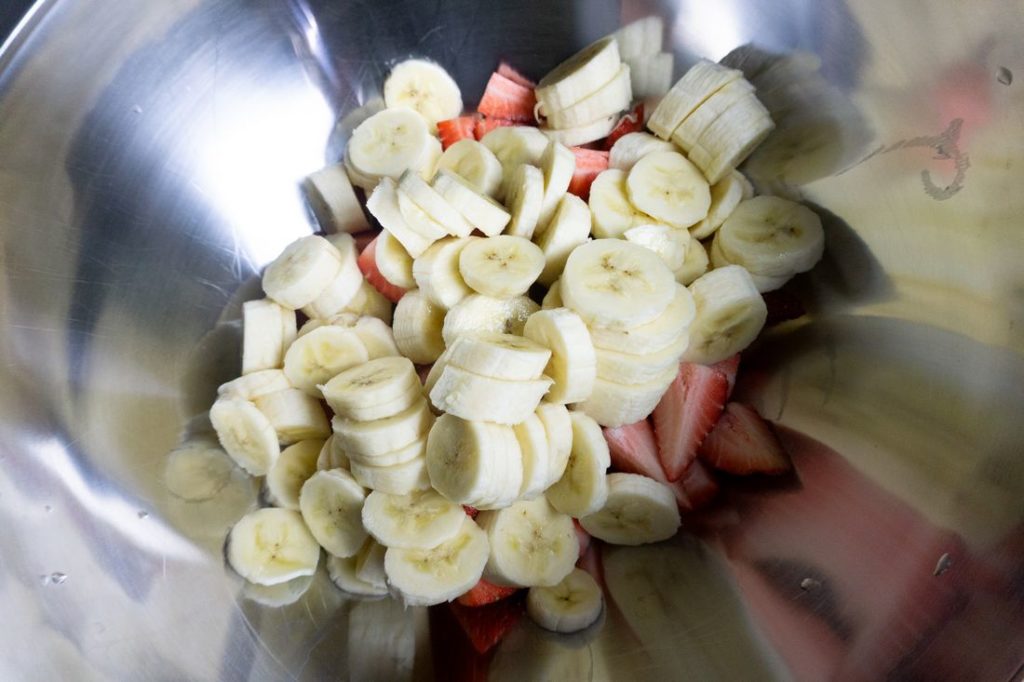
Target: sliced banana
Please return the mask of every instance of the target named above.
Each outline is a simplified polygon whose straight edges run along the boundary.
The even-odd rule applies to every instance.
[[[626,172],[609,168],[598,175],[591,187],[589,204],[592,215],[592,229],[595,236],[601,238],[620,237],[627,230],[635,226],[658,222],[653,217],[644,213],[631,202],[627,184],[628,176]]]
[[[493,236],[501,233],[512,217],[505,208],[489,196],[481,193],[457,175],[445,169],[440,169],[433,182],[433,186],[468,222],[487,236]]]
[[[759,275],[747,270],[758,292],[763,293],[776,290],[781,287],[792,278],[792,275],[774,276]],[[713,268],[720,268],[738,264],[729,259],[723,254],[721,246],[721,239],[716,236],[712,243],[708,253]]]
[[[625,353],[603,349],[596,349],[597,376],[605,381],[621,384],[641,384],[657,380],[670,370],[677,369],[681,358],[689,342],[688,334],[682,334],[676,342],[659,351],[642,354]]]
[[[452,502],[476,507],[493,506],[500,502],[511,503],[518,494],[522,480],[521,450],[512,427],[493,423],[463,420],[449,413],[437,419],[428,437],[426,461],[431,484],[439,493]]]
[[[286,582],[270,585],[259,585],[246,580],[241,593],[245,599],[270,608],[280,608],[297,602],[311,587],[314,579],[313,575],[296,577]]]
[[[346,151],[346,162],[350,171],[355,171],[362,179],[377,180],[385,178],[397,179],[408,169],[418,170],[430,163],[435,139],[431,135],[425,118],[409,107],[391,107],[369,117],[354,130],[349,140]]]
[[[552,354],[546,347],[521,336],[491,332],[486,332],[481,334],[458,337],[447,351],[447,363],[483,376],[512,381],[530,381],[540,379]]]
[[[405,194],[448,234],[460,237],[468,236],[473,231],[473,226],[443,196],[416,173],[407,170],[400,179],[398,186],[399,191]]]
[[[568,259],[560,281],[560,292],[566,306],[578,313],[589,325],[626,329],[651,322],[664,312],[676,293],[674,277],[659,257],[648,249],[617,239],[599,239],[587,243],[574,250]]]
[[[251,402],[234,398],[219,398],[210,409],[210,420],[217,434],[220,444],[232,459],[245,470],[256,477],[267,473],[279,456],[278,436],[271,421]]]
[[[720,116],[751,93],[755,89],[745,78],[739,78],[727,84],[706,100],[684,119],[672,134],[671,139],[679,147],[684,150],[689,150],[697,144],[703,132]]]
[[[227,485],[235,468],[233,461],[217,443],[202,439],[183,443],[168,454],[164,472],[163,481],[170,492],[181,499],[191,502],[199,502],[212,499]]]
[[[632,98],[639,99],[662,97],[667,94],[671,87],[674,67],[674,58],[671,53],[661,52],[660,53],[629,59]]]
[[[681,523],[678,508],[673,494],[667,485],[641,475],[625,473],[614,473],[607,476],[608,495],[606,503],[600,511],[581,518],[580,523],[589,534],[610,544],[635,545],[651,543],[667,539],[676,533]]]
[[[367,362],[369,357],[366,347],[355,330],[332,325],[326,325],[305,334],[294,341],[285,354],[284,363],[284,372],[292,386],[317,397],[321,395],[318,386],[324,384],[342,371]]]
[[[557,512],[543,496],[532,500],[517,502],[502,510],[481,512],[476,521],[487,534],[490,551],[484,575],[487,580],[495,584],[525,587],[540,585],[548,586],[556,584],[572,571],[578,558],[579,548],[572,519],[563,513]]]
[[[266,369],[247,374],[221,385],[218,389],[218,397],[236,398],[244,400],[252,400],[263,395],[292,387],[286,376],[281,369]]]
[[[343,233],[357,233],[369,229],[369,225],[343,164],[334,164],[325,167],[307,176],[302,185],[304,193],[321,227],[328,231]]]
[[[362,512],[363,523],[368,532],[383,546],[407,549],[431,549],[455,537],[461,529],[465,513],[461,506],[446,499],[432,489],[401,495],[393,495],[376,491],[370,493],[365,501]]]
[[[501,163],[491,150],[476,140],[465,139],[460,140],[444,151],[437,168],[449,171],[459,177],[477,193],[491,197],[497,196],[503,179],[503,169]]]
[[[379,183],[380,178],[374,175],[366,174],[354,167],[347,153],[342,162],[342,165],[350,181],[353,185],[362,189],[367,196],[374,191]]]
[[[302,312],[311,318],[323,318],[331,316],[341,311],[350,303],[357,293],[363,281],[363,275],[358,266],[357,261],[358,254],[354,239],[350,234],[331,234],[327,239],[337,250],[340,258],[341,266],[335,276],[324,290],[311,302],[302,308]]]
[[[541,128],[540,131],[550,139],[558,142],[568,147],[575,147],[590,143],[608,136],[616,126],[619,118],[616,114],[605,118],[599,119],[593,122],[569,128]]]
[[[698,222],[706,216],[711,202],[709,185],[695,165],[678,152],[654,152],[640,159],[629,171],[626,182],[627,192],[632,205],[641,211],[675,227],[688,227]]]
[[[374,254],[375,263],[379,272],[390,284],[405,289],[414,289],[416,285],[413,275],[413,259],[398,240],[385,230],[380,233],[378,237]]]
[[[396,306],[394,317],[394,335],[396,344],[402,355],[419,364],[429,364],[435,361],[444,350],[445,346],[442,336],[442,328],[446,310],[440,306],[433,304],[418,288],[406,293]]]
[[[282,252],[265,270],[262,279],[262,286],[267,295],[283,307],[295,310],[312,303],[334,280],[341,266],[341,258],[337,249],[328,241],[322,237],[312,235],[298,239],[287,246]]]
[[[337,444],[333,434],[325,440],[317,459],[316,466],[317,471],[340,468],[348,470],[350,466],[350,462],[346,453]]]
[[[414,261],[413,274],[416,284],[427,299],[444,310],[448,310],[464,298],[473,292],[464,280],[460,270],[460,256],[466,246],[480,238],[468,237],[466,238],[445,238],[436,242]]]
[[[609,168],[625,171],[629,171],[637,161],[651,153],[667,151],[678,151],[672,143],[645,132],[634,132],[622,136],[612,145],[609,156]]]
[[[539,236],[535,233],[533,238],[544,257],[544,267],[537,281],[550,286],[560,276],[571,251],[588,240],[591,228],[591,214],[587,203],[576,195],[566,193],[557,204],[555,212]]]
[[[420,114],[429,124],[431,132],[435,132],[437,122],[459,116],[462,111],[462,100],[460,91],[456,83],[444,68],[432,62],[419,59],[410,59],[397,64],[391,71],[384,84],[383,95],[387,107],[408,107]]]
[[[411,226],[406,220],[399,205],[399,197],[396,184],[389,178],[384,178],[369,196],[366,206],[368,210],[380,223],[384,229],[397,239],[411,257],[417,258],[436,240],[425,236]]]
[[[358,597],[377,598],[386,596],[388,592],[387,585],[372,584],[358,578],[356,572],[357,556],[345,557],[346,558],[328,555],[327,564],[328,575],[333,584],[344,592]]]
[[[265,483],[270,502],[278,507],[299,510],[299,494],[303,484],[317,471],[317,461],[320,453],[325,444],[324,440],[315,439],[301,441],[285,448],[268,472]]]
[[[527,613],[536,624],[545,629],[560,633],[571,633],[583,630],[596,622],[600,617],[604,607],[602,590],[592,576],[581,569],[575,568],[556,585],[531,587],[527,596]]]
[[[506,229],[506,234],[530,239],[537,226],[543,206],[544,194],[544,175],[539,169],[531,165],[521,164],[512,171],[511,175],[506,177],[506,204],[510,209],[511,218]]]
[[[548,479],[545,488],[549,487],[562,478],[567,465],[571,451],[573,439],[573,428],[569,412],[564,405],[547,402],[542,402],[538,407],[535,413],[544,426],[549,446],[549,463]]]
[[[566,307],[537,311],[528,318],[523,330],[524,336],[550,351],[550,359],[543,373],[554,381],[545,399],[550,402],[564,404],[579,402],[589,397],[596,374],[596,361],[594,348],[588,329],[580,316]]]
[[[400,214],[406,225],[415,233],[431,242],[449,235],[446,227],[436,219],[416,202],[412,198],[407,192],[398,187],[395,191]],[[423,180],[416,174],[408,171],[401,177],[406,178],[411,177],[421,181]]]
[[[228,562],[237,573],[250,582],[262,585],[277,585],[302,576],[314,575],[319,561],[320,548],[298,512],[286,509],[263,508],[245,515],[236,523],[229,534],[227,552]]]
[[[302,487],[299,498],[299,504],[302,517],[316,541],[333,556],[344,557],[354,556],[361,548],[367,537],[361,521],[361,512],[365,497],[364,490],[349,472],[342,469],[321,470],[311,476]]]
[[[691,239],[686,251],[686,257],[683,264],[679,269],[674,271],[674,275],[678,283],[684,285],[689,285],[708,270],[709,262],[709,257],[703,245],[696,239]]]
[[[620,68],[621,61],[616,40],[609,36],[592,43],[563,62],[545,76],[537,85],[536,95],[543,114],[565,109],[588,97],[611,79]]]
[[[824,234],[819,216],[802,205],[779,197],[763,196],[743,201],[723,224],[716,239],[720,243],[723,255],[731,261],[745,267],[753,274],[771,277],[784,277],[809,270],[821,259],[824,251]]]
[[[467,420],[478,420],[512,425],[522,422],[534,411],[551,384],[551,380],[547,377],[526,381],[518,380],[514,381],[492,378],[462,369],[449,363],[444,369],[429,394],[432,404],[438,409]]]
[[[540,161],[540,169],[543,175],[544,183],[544,192],[540,214],[534,236],[546,229],[561,201],[566,194],[574,173],[576,164],[575,155],[563,145],[554,141],[550,141]]]
[[[697,239],[704,239],[712,235],[734,211],[744,197],[747,181],[738,171],[732,171],[710,188],[711,202],[707,216],[689,229],[691,235]]]
[[[705,60],[701,60],[691,68],[687,72],[668,92],[651,115],[646,125],[659,137],[668,140],[677,127],[706,100],[719,90],[729,83],[743,77],[742,72]]]
[[[676,228],[666,225],[655,224],[632,227],[622,235],[626,240],[649,249],[658,255],[669,269],[674,272],[683,266],[691,238],[689,232],[684,228]]]
[[[275,431],[280,444],[288,444],[307,439],[326,439],[330,434],[330,426],[318,399],[309,394],[298,389],[292,388],[257,397],[253,402],[258,409],[267,419]]]
[[[376,318],[387,324],[391,324],[392,316],[392,303],[381,294],[368,282],[364,281],[356,295],[346,307],[343,313],[351,313],[361,316],[367,316]]]
[[[358,579],[378,589],[387,587],[387,580],[385,566],[385,558],[386,548],[369,537],[355,557],[355,574]]]
[[[661,17],[652,15],[634,21],[611,34],[617,43],[621,59],[630,60],[658,53],[663,45],[664,23]]]
[[[486,565],[489,552],[487,536],[469,516],[464,516],[460,530],[454,537],[431,549],[416,549],[388,548],[385,558],[385,568],[389,583],[408,606],[432,605],[449,601],[466,592],[478,582]]]
[[[338,443],[353,459],[357,456],[369,458],[403,448],[420,439],[430,428],[433,418],[424,399],[419,399],[409,408],[391,417],[369,421],[356,421],[335,417],[332,421],[332,427]]]
[[[532,414],[527,419],[513,427],[521,451],[523,475],[518,497],[525,500],[533,499],[542,494],[549,484],[548,478],[550,467],[550,448],[544,424],[536,414]]]
[[[705,129],[698,141],[687,153],[691,161],[700,168],[709,183],[716,183],[738,166],[766,139],[775,126],[770,114],[755,96],[751,93],[728,109]]]
[[[546,491],[546,497],[554,508],[573,517],[581,517],[599,510],[604,506],[607,495],[606,472],[611,463],[608,447],[599,424],[585,413],[573,411],[569,413],[572,426],[572,446],[563,476]]]
[[[463,247],[459,255],[459,270],[465,283],[478,293],[495,298],[505,299],[524,294],[537,279],[544,267],[544,255],[540,248],[526,238],[507,234],[494,237],[474,240]]]
[[[712,364],[725,359],[744,349],[753,341],[763,328],[767,315],[766,305],[748,273],[743,267],[732,265],[711,271],[697,279],[689,286],[696,306],[696,316],[690,327],[690,343],[683,357],[684,361],[705,364]]]
[[[362,464],[354,460],[351,464],[352,473],[356,480],[363,486],[386,493],[397,495],[404,495],[416,491],[429,489],[431,485],[426,466],[426,461],[422,456],[405,462],[388,466],[381,466]]]
[[[666,310],[657,318],[647,324],[627,329],[613,329],[594,326],[589,327],[591,341],[595,347],[626,353],[642,354],[659,351],[677,342],[680,337],[686,333],[696,314],[696,308],[691,292],[684,286],[675,283],[673,298]]]
[[[247,375],[265,370],[280,368],[285,350],[295,335],[296,320],[294,311],[284,307],[269,299],[255,300],[243,303],[242,375]]]
[[[563,307],[563,303],[561,299],[559,282],[557,279],[551,283],[543,299],[542,300],[541,309],[551,309]]]
[[[496,332],[516,335],[521,333],[526,320],[530,315],[538,310],[539,306],[527,296],[520,296],[504,299],[498,299],[474,293],[461,301],[446,313],[442,334],[446,345],[450,345],[461,335],[489,332]]]
[[[376,317],[364,316],[358,316],[352,326],[357,335],[363,343],[367,351],[370,360],[386,357],[400,355],[392,331],[388,324]],[[335,320],[331,324],[339,324]]]
[[[615,427],[634,423],[649,416],[677,374],[678,370],[674,365],[665,370],[662,374],[647,382],[636,384],[621,384],[598,377],[595,381],[593,391],[587,400],[576,405],[577,409],[588,415],[604,427]]]
[[[404,464],[418,458],[425,456],[426,446],[426,434],[423,434],[420,438],[409,444],[392,451],[370,455],[358,454],[354,452],[347,456],[350,464],[344,468],[352,469],[352,464],[368,467],[391,467]]]
[[[545,107],[541,107],[548,126],[557,129],[573,128],[615,115],[628,108],[632,99],[630,68],[628,64],[621,64],[611,79],[583,99],[564,109],[550,110]]]
[[[323,396],[339,417],[355,420],[366,420],[390,417],[411,407],[420,389],[419,380],[412,362],[405,357],[383,357],[350,369],[337,375],[322,387]]]
[[[516,168],[524,164],[536,167],[540,162],[549,141],[537,128],[524,126],[505,126],[494,129],[483,136],[480,141],[486,147],[497,157],[503,168],[503,182],[496,199],[501,200],[505,199],[508,193],[512,176]]]

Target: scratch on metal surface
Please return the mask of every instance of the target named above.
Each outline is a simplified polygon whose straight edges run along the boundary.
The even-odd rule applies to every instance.
[[[285,673],[289,679],[296,680],[297,678],[289,672],[287,667],[274,653],[266,644],[261,636],[254,627],[246,614],[236,601],[233,605],[241,616],[244,624],[249,632],[254,638],[259,647],[266,652],[268,656],[276,662]]]
[[[433,28],[428,31],[421,36],[417,44],[417,45],[421,45],[427,41],[433,34],[441,32],[443,29],[443,25],[439,24]]]

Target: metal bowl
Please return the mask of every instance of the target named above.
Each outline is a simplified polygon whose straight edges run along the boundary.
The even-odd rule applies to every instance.
[[[202,417],[217,384],[237,371],[239,303],[257,294],[256,274],[286,243],[316,227],[297,189],[302,176],[337,158],[356,111],[374,98],[390,62],[412,55],[432,57],[451,70],[472,102],[500,57],[535,77],[591,40],[649,12],[664,16],[679,71],[698,57],[717,59],[750,42],[766,53],[785,80],[773,108],[780,129],[746,168],[762,188],[801,197],[822,213],[828,236],[826,259],[796,284],[810,316],[772,329],[747,356],[743,396],[782,426],[798,475],[771,485],[730,485],[729,495],[674,542],[608,551],[603,559],[610,598],[602,627],[575,638],[555,638],[522,621],[487,659],[493,679],[1011,679],[1024,661],[1024,360],[1024,277],[1022,89],[1024,15],[1013,2],[925,3],[760,0],[516,3],[281,0],[44,0],[35,5],[0,53],[0,512],[1,678],[6,679],[360,679],[455,678],[481,662],[462,655],[441,614],[344,598],[321,574],[301,597],[247,588],[221,559],[224,533],[258,495],[246,478],[231,473],[214,499],[190,503],[170,494],[163,478],[165,457],[179,442],[209,429]]]

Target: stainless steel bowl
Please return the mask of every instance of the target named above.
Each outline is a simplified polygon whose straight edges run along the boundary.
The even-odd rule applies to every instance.
[[[302,176],[337,158],[355,111],[374,97],[390,62],[413,54],[434,58],[451,70],[472,101],[500,56],[533,76],[623,22],[654,12],[665,17],[680,70],[699,56],[716,59],[749,42],[770,53],[791,84],[774,108],[780,129],[748,170],[762,186],[801,197],[821,210],[828,234],[827,258],[799,283],[810,317],[774,329],[748,357],[744,396],[788,430],[800,477],[767,487],[734,487],[718,508],[690,524],[695,533],[656,547],[612,550],[604,558],[611,600],[601,629],[577,638],[554,638],[522,622],[492,655],[494,679],[1019,679],[1024,658],[1024,251],[1023,136],[1024,15],[1018,2],[798,2],[794,0],[449,3],[296,0],[42,0],[0,51],[0,524],[0,679],[386,679],[452,677],[466,665],[440,640],[455,638],[422,610],[345,599],[320,575],[302,599],[280,609],[262,604],[287,597],[248,590],[223,565],[224,531],[257,498],[251,484],[238,475],[212,501],[187,503],[171,495],[162,481],[165,456],[181,439],[201,430],[214,385],[237,371],[238,303],[257,293],[256,272],[288,242],[315,227],[297,188]]]

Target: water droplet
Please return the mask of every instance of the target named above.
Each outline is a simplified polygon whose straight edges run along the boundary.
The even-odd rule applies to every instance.
[[[147,518],[149,514],[148,513],[148,512],[144,510],[141,510],[137,512],[137,514],[138,518],[143,519]]]
[[[804,578],[800,583],[800,588],[806,591],[817,588],[821,586],[821,582],[815,579],[811,578]]]
[[[1008,86],[1012,84],[1013,78],[1013,74],[1011,70],[1003,66],[999,66],[997,73],[997,81],[1003,85]]]
[[[132,107],[132,112],[136,114],[141,114],[143,111],[142,107],[138,105],[136,105]]]

